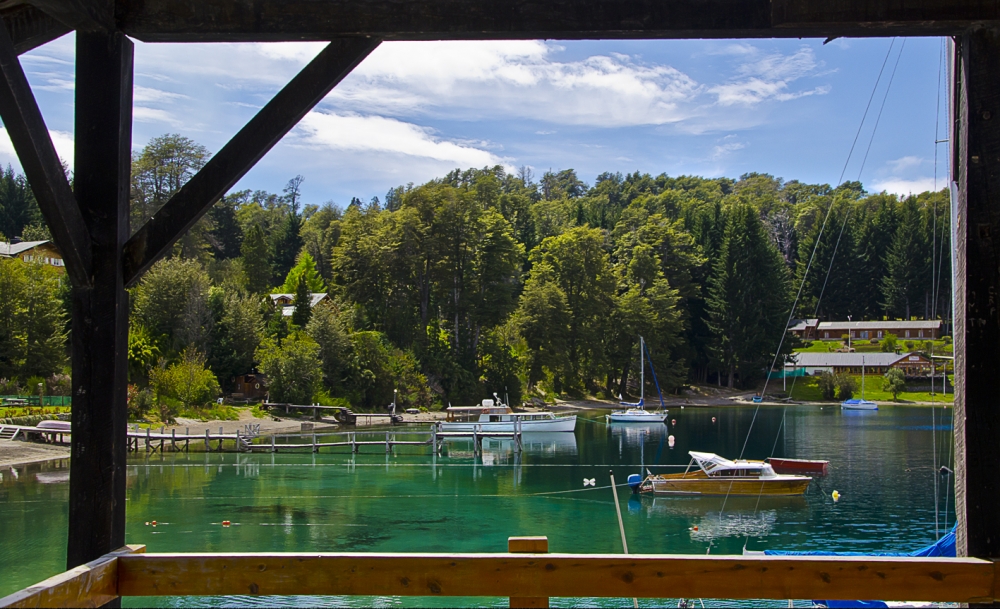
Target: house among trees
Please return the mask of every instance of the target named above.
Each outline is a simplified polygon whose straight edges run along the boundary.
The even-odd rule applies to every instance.
[[[286,294],[269,294],[274,306],[282,308],[282,315],[288,317],[293,315],[295,307],[295,294]],[[321,302],[327,299],[327,293],[310,293],[310,308],[313,308]]]
[[[901,369],[906,377],[927,377],[931,375],[932,363],[928,357],[920,353],[819,353],[801,352],[795,354],[794,359],[785,363],[785,376],[793,376],[795,371],[804,370],[806,375],[814,375],[825,372],[860,375],[864,365],[864,373],[870,375],[883,375],[890,369]]]
[[[22,241],[18,239],[14,239],[9,242],[0,242],[0,258],[19,258],[27,262],[38,261],[57,268],[61,271],[65,272],[65,265],[61,254],[55,244],[48,240],[38,241]]]
[[[881,339],[890,334],[902,339],[937,339],[941,337],[944,324],[941,320],[924,320],[856,321],[843,321],[821,322],[817,319],[800,319],[791,321],[788,331],[801,339],[814,340],[840,340],[848,334],[852,340],[861,339]]]
[[[261,399],[267,394],[266,377],[259,373],[249,373],[236,376],[233,382],[233,392],[230,394],[232,398],[240,399],[255,400]]]

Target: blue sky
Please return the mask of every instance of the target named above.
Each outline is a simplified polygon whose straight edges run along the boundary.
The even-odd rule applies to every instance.
[[[861,179],[869,191],[918,192],[933,187],[937,96],[941,93],[940,139],[946,139],[945,96],[938,83],[943,41],[931,38],[900,39],[838,39],[824,46],[821,40],[398,42],[384,43],[288,135],[237,186],[279,192],[290,177],[302,174],[305,202],[346,204],[353,195],[366,200],[402,183],[421,183],[455,169],[500,164],[513,168],[528,165],[538,177],[545,171],[572,168],[589,184],[603,171],[640,172],[735,177],[752,170],[807,182],[836,183],[891,43],[892,51],[844,179]],[[169,45],[136,43],[133,147],[138,149],[158,134],[181,133],[216,151],[323,46],[313,43]],[[73,36],[69,35],[21,57],[61,156],[72,164],[73,96]],[[896,58],[899,62],[862,172],[862,163]],[[938,145],[937,186],[946,184],[947,145]],[[0,162],[17,164],[8,139],[0,133]]]

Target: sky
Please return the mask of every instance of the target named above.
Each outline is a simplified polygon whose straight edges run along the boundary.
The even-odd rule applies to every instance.
[[[236,187],[280,192],[289,179],[301,174],[304,203],[346,205],[354,196],[367,201],[399,185],[422,183],[456,169],[502,165],[510,170],[527,165],[538,179],[545,171],[572,168],[589,185],[603,172],[739,177],[746,172],[768,173],[786,180],[831,184],[859,178],[870,192],[921,192],[947,184],[947,160],[946,127],[947,70],[940,38],[819,40],[386,42],[374,51],[245,176]],[[133,149],[141,149],[152,137],[176,132],[216,151],[324,46],[320,43],[208,44],[147,44],[136,41]],[[60,156],[72,166],[74,39],[72,33],[20,57]],[[18,163],[4,131],[0,135],[0,163]]]

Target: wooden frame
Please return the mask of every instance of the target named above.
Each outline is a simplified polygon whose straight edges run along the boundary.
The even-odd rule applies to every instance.
[[[997,569],[992,561],[961,558],[820,557],[558,554],[499,553],[495,554],[282,553],[172,554],[135,554],[140,549],[125,549],[0,600],[0,607],[47,606],[96,606],[113,596],[252,595],[339,595],[560,597],[790,599],[886,599],[988,603],[996,599]]]

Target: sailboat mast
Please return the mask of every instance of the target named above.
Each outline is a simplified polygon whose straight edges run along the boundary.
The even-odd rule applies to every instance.
[[[640,376],[640,408],[644,408],[644,354],[645,350],[644,345],[644,340],[640,335],[640,361],[641,365]]]
[[[865,392],[865,369],[864,356],[862,356],[862,400],[864,400]]]

